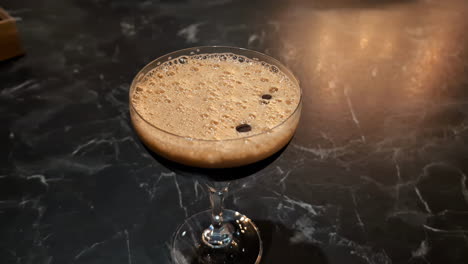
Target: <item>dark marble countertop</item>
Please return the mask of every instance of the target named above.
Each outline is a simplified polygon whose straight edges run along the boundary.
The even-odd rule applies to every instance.
[[[304,92],[303,117],[295,137],[277,159],[259,172],[233,182],[226,206],[250,216],[260,227],[267,247],[263,263],[358,263],[379,264],[402,263],[468,263],[468,2],[464,0],[433,1],[429,0],[400,1],[348,0],[316,1],[296,0],[278,1],[216,0],[142,1],[120,0],[67,1],[57,0],[31,1],[5,0],[0,4],[16,18],[27,56],[0,64],[0,263],[60,264],[65,263],[159,264],[170,263],[169,247],[172,233],[186,217],[208,207],[208,197],[198,180],[175,173],[156,161],[138,139],[129,123],[128,92],[131,79],[146,63],[170,51],[199,45],[226,45],[244,47],[264,52],[281,60],[297,75]]]

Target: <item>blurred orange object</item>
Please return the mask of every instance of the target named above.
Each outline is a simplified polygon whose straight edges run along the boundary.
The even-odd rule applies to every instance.
[[[4,9],[0,8],[0,61],[6,60],[20,55],[24,54],[20,41],[18,33],[16,26],[15,19],[10,16]]]

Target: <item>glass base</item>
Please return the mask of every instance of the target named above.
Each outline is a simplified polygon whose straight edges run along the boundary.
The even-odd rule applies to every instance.
[[[227,246],[215,248],[206,244],[203,240],[203,233],[211,223],[211,210],[207,210],[196,214],[185,220],[184,224],[181,225],[174,236],[171,252],[174,263],[181,264],[233,264],[235,263],[256,264],[260,263],[263,248],[262,243],[258,229],[252,221],[244,215],[231,210],[223,210],[223,218],[225,223],[231,224],[234,230],[232,240]]]

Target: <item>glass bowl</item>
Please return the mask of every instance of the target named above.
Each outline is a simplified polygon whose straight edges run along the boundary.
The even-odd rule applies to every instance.
[[[129,93],[130,115],[135,131],[147,147],[162,157],[185,165],[204,168],[227,168],[247,165],[265,159],[278,151],[288,143],[294,134],[300,119],[302,104],[302,94],[298,81],[290,71],[276,59],[261,53],[243,48],[216,46],[203,46],[179,50],[160,57],[146,65],[136,76],[132,82]],[[166,62],[182,56],[191,56],[197,54],[212,54],[215,53],[231,53],[270,64],[275,66],[291,80],[298,87],[300,96],[294,110],[282,122],[268,130],[242,137],[230,139],[212,140],[192,138],[171,133],[160,128],[155,124],[148,122],[137,110],[132,100],[137,85],[148,72]]]

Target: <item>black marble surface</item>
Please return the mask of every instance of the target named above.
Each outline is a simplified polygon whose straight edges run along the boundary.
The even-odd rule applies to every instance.
[[[170,263],[169,246],[172,234],[185,217],[208,207],[207,194],[197,179],[175,173],[155,160],[141,144],[129,122],[127,95],[131,79],[146,63],[165,53],[187,47],[203,45],[230,45],[254,49],[278,57],[298,75],[305,95],[303,116],[296,136],[280,156],[260,172],[233,182],[227,206],[250,216],[260,227],[266,248],[263,263],[361,263],[378,264],[401,263],[468,263],[468,19],[468,2],[463,0],[431,1],[363,1],[353,0],[313,1],[299,0],[277,1],[205,0],[155,1],[107,0],[81,1],[46,0],[38,1],[2,0],[0,4],[16,18],[27,56],[0,64],[0,264],[27,263],[41,264],[64,263],[123,263],[127,264]]]

